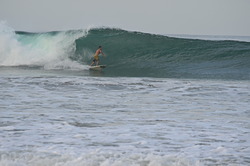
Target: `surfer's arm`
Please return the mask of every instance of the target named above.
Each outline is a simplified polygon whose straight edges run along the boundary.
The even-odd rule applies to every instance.
[[[102,52],[101,53],[103,56],[107,56]]]

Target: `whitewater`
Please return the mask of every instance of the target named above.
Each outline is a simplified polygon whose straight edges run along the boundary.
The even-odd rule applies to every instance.
[[[250,164],[250,107],[250,45],[248,41],[186,39],[138,32],[129,32],[121,29],[101,28],[38,33],[18,32],[1,22],[0,27],[0,166],[69,166],[73,165],[90,166],[188,166],[192,165],[199,166],[213,165],[246,166]],[[101,63],[108,66],[101,72],[88,71],[94,51],[99,45],[103,45],[103,50],[107,57],[101,57]]]

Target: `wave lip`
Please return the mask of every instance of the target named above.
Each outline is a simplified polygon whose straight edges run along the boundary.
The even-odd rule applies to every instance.
[[[167,36],[176,38],[191,39],[205,40],[216,41],[233,41],[246,42],[250,42],[250,36],[228,36],[212,35],[194,35],[178,34],[168,34]]]

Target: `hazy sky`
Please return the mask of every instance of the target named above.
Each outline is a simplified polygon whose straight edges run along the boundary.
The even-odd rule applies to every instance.
[[[250,36],[250,0],[0,0],[0,20],[6,21],[10,26],[16,30],[35,31],[68,30],[66,29],[80,29],[92,26],[106,26],[138,31],[163,34],[187,34],[210,35],[237,35]]]

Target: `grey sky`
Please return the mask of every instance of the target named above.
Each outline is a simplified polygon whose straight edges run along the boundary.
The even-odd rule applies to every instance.
[[[237,35],[250,36],[250,0],[0,0],[0,20],[4,20],[12,27],[16,30],[33,31],[41,31],[62,30],[86,28],[90,26],[106,26],[138,31],[163,34],[186,34],[209,35]]]

